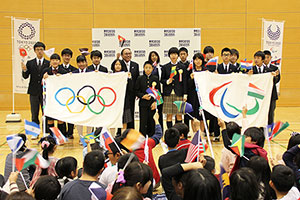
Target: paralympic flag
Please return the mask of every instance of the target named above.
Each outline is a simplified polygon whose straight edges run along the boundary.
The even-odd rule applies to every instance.
[[[52,118],[74,124],[93,127],[103,127],[118,128],[122,127],[122,120],[124,103],[128,74],[124,72],[116,73],[112,74],[99,72],[89,72],[87,73],[78,73],[66,74],[59,76],[49,76],[46,80],[46,98],[45,115]]]
[[[247,104],[247,119],[249,127],[252,126],[266,126],[267,124],[268,114],[273,83],[273,79],[271,73],[258,74],[252,75],[235,73],[229,74],[218,74],[207,72],[195,72],[194,80],[198,87],[198,96],[201,97],[203,109],[215,116],[227,122],[234,121],[241,126],[242,124],[242,108]]]

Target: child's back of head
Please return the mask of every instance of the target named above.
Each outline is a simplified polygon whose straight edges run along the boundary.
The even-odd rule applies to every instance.
[[[118,189],[114,194],[112,200],[143,200],[143,196],[134,188],[132,187],[125,187]]]
[[[179,131],[175,128],[170,128],[165,131],[164,139],[166,144],[167,144],[169,148],[175,148],[179,142],[180,136]]]
[[[215,172],[215,161],[212,157],[205,155],[204,157],[206,161],[206,163],[204,167],[206,169],[212,173],[213,175]]]
[[[131,153],[130,154],[126,154],[121,156],[118,161],[117,166],[119,172],[120,169],[124,169],[125,166],[127,162],[131,155],[132,157],[133,155],[132,161],[131,159],[130,163],[133,162],[139,162],[139,160],[137,156],[135,154]]]
[[[182,136],[185,138],[183,139],[187,139],[189,130],[189,128],[186,124],[182,123],[177,123],[172,127],[178,130],[181,137]]]
[[[58,179],[64,179],[63,184],[63,185],[67,183],[68,181],[68,179],[73,179],[77,174],[77,162],[76,158],[69,156],[68,157],[60,158],[62,159],[58,160],[55,166],[55,170],[58,176]]]
[[[55,200],[59,194],[61,190],[61,186],[58,181],[54,176],[46,175],[45,176],[41,176],[36,182],[33,187],[35,198],[37,200]]]
[[[102,169],[103,169],[104,165],[105,158],[103,153],[101,151],[97,150],[95,151],[90,152],[85,156],[83,164],[83,173],[93,177],[98,176]]]
[[[232,138],[235,133],[240,134],[241,134],[241,127],[235,122],[232,121],[228,123],[227,122],[226,127],[227,133],[230,140],[232,140]]]
[[[249,137],[251,138],[251,142],[252,142],[259,146],[263,148],[264,147],[264,143],[265,139],[264,132],[263,130],[257,127],[251,127],[247,129],[246,128],[245,134],[244,132],[245,137]]]
[[[294,186],[295,178],[293,171],[289,167],[282,165],[276,165],[275,167],[274,165],[271,175],[271,182],[270,184],[272,188],[276,191],[276,190],[279,192],[286,193]]]

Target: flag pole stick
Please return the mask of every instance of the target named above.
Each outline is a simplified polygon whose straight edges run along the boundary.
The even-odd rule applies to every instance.
[[[199,112],[202,116],[205,128],[205,130],[208,141],[209,146],[211,153],[212,158],[214,159],[214,153],[212,148],[212,144],[211,144],[209,132],[207,126],[206,120],[204,114],[204,112],[202,106],[202,101],[201,96],[199,90],[198,84],[196,82],[194,78],[196,89],[197,94],[200,107],[199,110]]]
[[[23,175],[21,171],[20,170],[20,175],[23,181],[26,188],[27,191],[29,189],[26,183]]]
[[[271,160],[272,159],[273,159],[272,151],[271,150],[271,146],[268,134],[268,130],[266,126],[264,129],[265,138],[267,139],[269,152]]]
[[[200,133],[198,129],[198,147],[197,151],[198,149],[197,158],[197,162],[199,162],[199,160],[200,154],[199,156],[200,152],[200,144],[199,146],[200,142]],[[204,148],[205,148],[205,147],[204,146]]]
[[[16,171],[15,170],[15,161],[16,155],[14,151],[12,153],[12,172]]]
[[[44,78],[43,81],[43,137],[47,136],[46,135],[46,125],[47,127],[46,120],[45,112],[46,100],[46,84]]]

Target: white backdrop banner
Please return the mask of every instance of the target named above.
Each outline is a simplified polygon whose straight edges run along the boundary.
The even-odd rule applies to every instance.
[[[124,72],[110,74],[99,72],[88,72],[90,73],[71,74],[67,74],[59,76],[49,76],[46,80],[46,98],[45,115],[59,120],[75,124],[76,125],[82,125],[94,127],[100,127],[117,128],[122,127],[122,120],[125,94],[127,82],[128,74]]]
[[[157,28],[147,28],[143,29],[141,28],[137,29],[131,28],[92,28],[92,38],[93,50],[100,50],[103,54],[103,60],[100,62],[109,69],[111,68],[111,64],[116,57],[116,54],[120,52],[123,48],[127,47],[132,50],[132,60],[138,63],[140,67],[140,71],[143,70],[142,66],[147,59],[148,61],[148,56],[151,51],[157,51],[159,55],[161,60],[160,64],[165,64],[170,61],[168,57],[168,52],[169,48],[174,47],[186,47],[189,52],[189,59],[191,59],[194,54],[200,52],[201,48],[201,28],[171,28],[167,29]],[[125,38],[125,42],[124,43],[122,48],[119,41],[119,40],[120,37]]]
[[[21,62],[24,62],[26,65],[26,61],[34,58],[35,56],[33,46],[40,38],[40,20],[33,20],[21,19],[13,18],[13,53],[12,57],[13,61],[13,92],[16,93],[23,93],[23,94],[27,93],[28,83],[29,83],[29,79],[26,80],[22,78]]]
[[[262,21],[263,25],[262,36],[262,50],[268,50],[271,52],[272,56],[272,60],[273,64],[277,66],[280,70],[281,71],[282,56],[283,40],[284,25],[284,21],[279,21],[281,22],[275,21],[271,21],[263,19]],[[279,82],[277,85],[277,90],[279,93]]]

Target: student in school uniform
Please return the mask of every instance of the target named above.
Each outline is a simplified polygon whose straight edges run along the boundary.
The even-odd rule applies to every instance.
[[[264,63],[266,66],[266,68],[268,72],[275,72],[276,76],[274,76],[273,81],[273,87],[272,91],[271,100],[268,117],[268,123],[269,125],[273,123],[274,123],[274,113],[276,106],[276,101],[278,100],[278,96],[277,92],[276,85],[280,80],[280,72],[277,66],[271,64],[271,62],[272,56],[270,51],[266,50],[264,51],[265,57]]]
[[[128,76],[126,89],[125,96],[123,114],[123,118],[122,122],[123,124],[123,128],[121,129],[125,130],[127,127],[128,123],[132,122],[134,120],[132,116],[131,109],[130,100],[130,96],[133,92],[134,94],[134,87],[132,81],[132,76],[130,72],[128,72]],[[126,65],[121,60],[117,59],[113,61],[112,65],[111,63],[111,68],[113,72],[114,73],[121,72],[125,72],[126,70]],[[114,137],[114,129],[111,129],[111,132]],[[119,129],[117,133],[119,135],[121,134],[121,130]]]
[[[230,62],[230,58],[232,57],[232,53],[230,49],[226,47],[222,49],[221,54],[223,62],[220,64],[218,64],[217,69],[218,74],[225,74],[236,73],[238,72],[238,68],[232,64]]]
[[[139,75],[139,64],[131,60],[132,56],[132,53],[130,48],[125,48],[121,50],[122,63],[124,63],[126,67],[125,70],[125,72],[130,72],[131,74],[132,85],[135,85],[135,83]],[[134,90],[130,90],[129,93],[129,100],[130,104],[131,116],[133,120],[127,124],[127,128],[133,128],[133,130],[135,126],[134,121],[135,103],[135,94]]]
[[[161,82],[163,83],[164,102],[163,113],[167,114],[167,127],[170,128],[172,127],[172,119],[173,115],[176,115],[176,123],[178,122],[182,122],[182,116],[178,111],[177,107],[172,103],[175,101],[186,101],[187,99],[187,87],[186,72],[187,74],[185,67],[177,61],[179,54],[179,50],[175,47],[173,47],[169,49],[168,55],[171,61],[165,65],[164,64]],[[171,72],[173,68],[175,71],[174,76],[173,76]],[[169,77],[172,76],[174,77]]]
[[[153,69],[151,62],[147,61],[144,64],[144,74],[138,77],[136,82],[135,87],[136,96],[140,99],[139,103],[140,125],[139,131],[145,136],[147,135],[151,137],[153,134],[154,136],[155,128],[155,123],[153,117],[156,111],[157,105],[156,100],[145,91],[149,88],[158,89],[156,90],[160,91],[160,83],[158,77],[154,75],[152,75]]]
[[[239,72],[240,70],[240,64],[237,62],[239,58],[239,51],[236,49],[232,48],[231,51],[232,54],[230,60],[231,64],[235,66],[238,70]]]
[[[73,55],[72,49],[66,48],[62,50],[61,55],[63,63],[60,66],[68,72],[68,73],[77,70],[77,68],[76,68],[70,64],[70,61]],[[68,123],[67,126],[65,121],[64,125],[66,130],[66,137],[70,138],[68,139],[72,139],[74,138],[73,136],[74,124]]]
[[[200,121],[200,128],[201,132],[204,132],[204,124],[202,116],[200,116],[199,112],[199,108],[200,106],[198,96],[196,91],[196,87],[194,79],[194,76],[195,72],[200,72],[208,70],[206,69],[204,65],[204,58],[202,54],[200,53],[196,53],[193,57],[193,70],[190,70],[188,73],[187,79],[188,87],[188,93],[187,102],[188,102],[192,105],[193,109],[193,112],[190,113],[193,117]],[[196,132],[196,124],[194,120],[194,119],[189,117],[190,120],[192,120],[192,124],[193,132]],[[208,112],[204,111],[205,115],[205,119],[207,119],[207,113]],[[187,117],[189,116],[184,116]]]
[[[107,68],[101,65],[100,63],[102,59],[102,53],[98,50],[94,50],[93,52],[92,50],[90,57],[92,61],[92,65],[88,66],[88,70],[93,71],[98,71],[108,73],[108,72]]]
[[[43,70],[43,78],[45,79],[49,77],[50,76],[56,75],[58,76],[64,74],[68,73],[67,72],[60,64],[61,59],[59,55],[55,53],[51,55],[50,60],[50,67]],[[47,127],[46,131],[52,135],[54,134],[47,128],[54,127],[54,120],[56,119],[49,117],[47,117]],[[66,130],[63,121],[57,120],[58,122],[58,128],[61,132],[62,134],[66,136]]]
[[[23,62],[21,63],[22,69],[22,78],[27,79],[30,75],[30,79],[27,93],[30,95],[31,118],[32,121],[38,124],[40,124],[39,118],[39,114],[40,106],[42,110],[42,106],[43,102],[42,89],[42,81],[43,75],[42,73],[44,69],[49,68],[49,66],[50,62],[44,58],[44,56],[45,44],[41,42],[37,42],[34,46],[34,51],[37,57],[31,60],[27,61],[26,66]],[[31,137],[33,138],[31,139],[37,139],[35,138]]]
[[[72,72],[73,73],[85,73],[90,72],[92,71],[87,68],[88,63],[87,65],[87,62],[86,57],[82,55],[79,55],[76,59],[77,65],[78,67],[79,68]],[[79,125],[76,125],[77,129],[77,131],[80,137],[83,136],[83,126]],[[91,133],[93,128],[94,127],[87,127],[87,134]],[[79,143],[81,144],[80,140]]]
[[[179,50],[179,56],[180,60],[179,63],[183,64],[186,68],[187,69],[190,63],[189,62],[187,59],[188,55],[188,49],[184,47],[181,47]]]
[[[160,64],[160,58],[159,54],[155,51],[152,51],[149,53],[148,60],[151,64],[152,63],[153,68],[152,75],[156,75],[158,77],[159,81],[161,81],[162,71],[162,66]],[[159,122],[162,128],[162,133],[164,129],[163,128],[163,104],[161,104],[157,106],[157,108],[159,116]],[[162,86],[163,87],[161,83],[160,82],[161,91],[160,91],[163,98]]]

